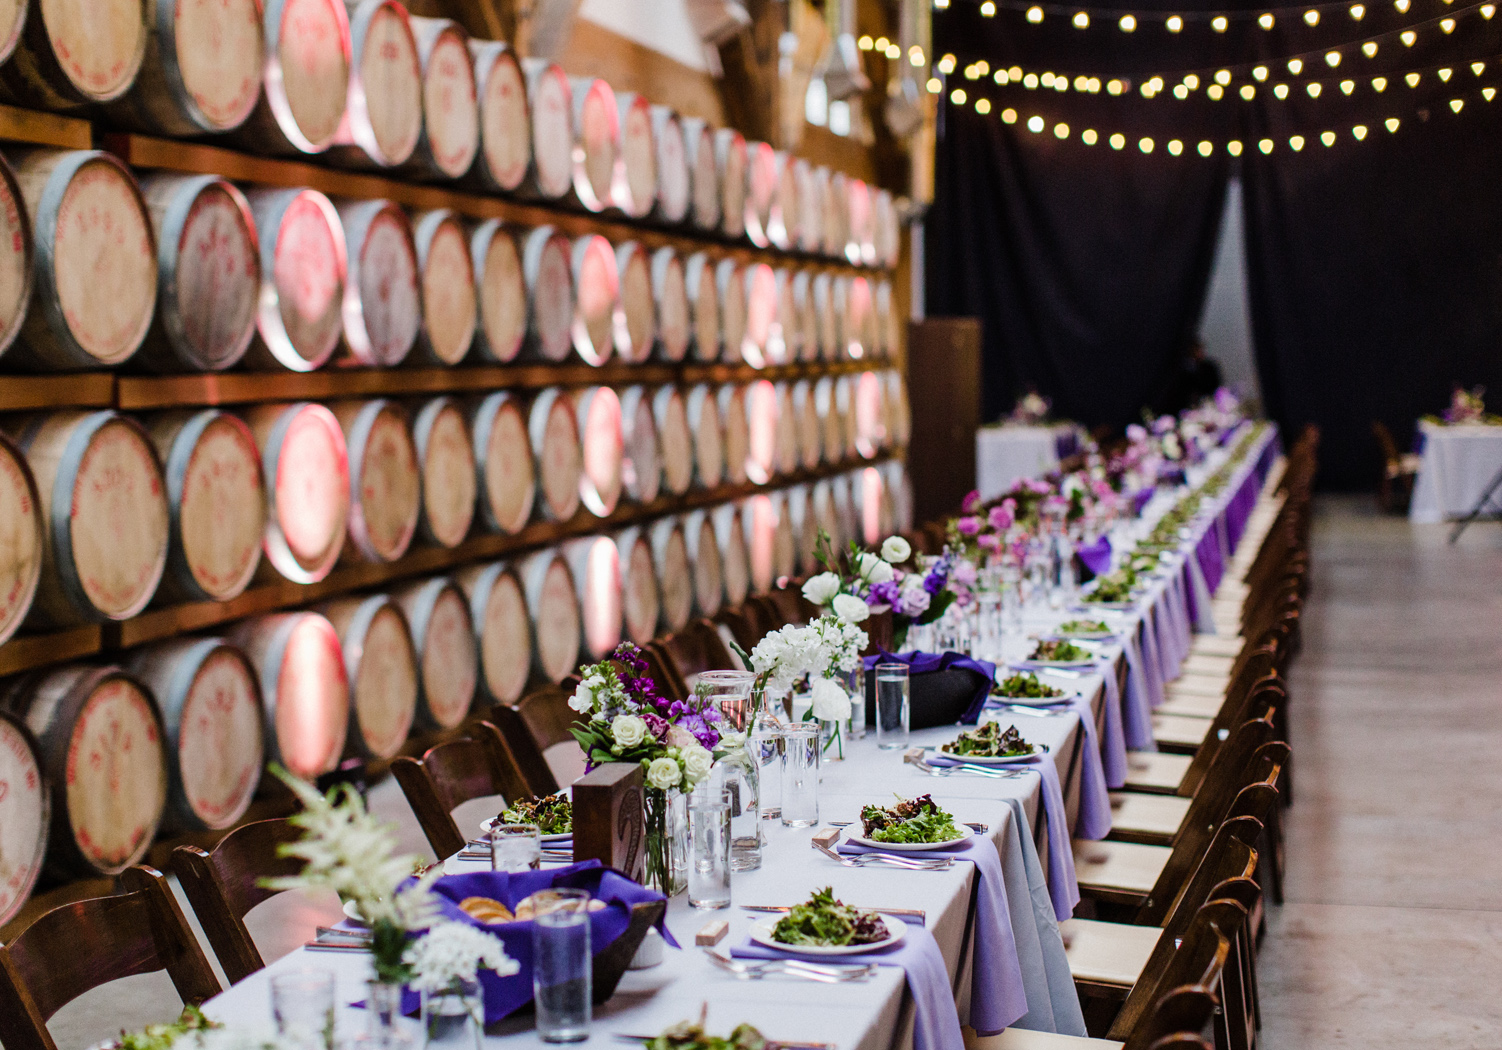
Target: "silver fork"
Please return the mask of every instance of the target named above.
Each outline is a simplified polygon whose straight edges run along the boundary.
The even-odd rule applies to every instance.
[[[994,779],[1004,779],[1017,777],[1023,774],[1019,771],[962,763],[954,765],[934,766],[923,759],[921,750],[904,754],[904,761],[930,776],[943,777],[958,775],[971,775]]]
[[[806,965],[796,960],[768,960],[763,962],[751,963],[727,959],[709,951],[707,954],[714,965],[741,980],[760,980],[768,976],[781,974],[829,984],[866,981],[874,972],[874,966],[845,967],[837,968]]]
[[[851,867],[863,867],[873,863],[882,863],[893,867],[917,871],[933,871],[948,870],[954,861],[948,857],[910,858],[881,853],[858,854],[849,856],[842,855],[819,843],[811,843],[815,849],[844,866]]]

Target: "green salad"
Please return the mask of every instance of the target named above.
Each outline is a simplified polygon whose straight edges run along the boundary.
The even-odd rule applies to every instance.
[[[772,939],[784,944],[826,947],[871,944],[886,940],[890,935],[884,922],[876,912],[850,907],[835,899],[830,886],[813,893],[806,903],[794,906],[773,928]]]
[[[1079,635],[1108,634],[1112,632],[1105,622],[1097,620],[1076,620],[1067,620],[1058,626],[1057,633],[1061,635]]]
[[[1065,696],[1064,691],[1041,682],[1035,674],[1029,672],[1010,675],[992,686],[991,695],[1007,698],[1045,699]]]
[[[896,805],[886,808],[870,805],[863,807],[861,817],[863,827],[862,836],[873,841],[893,843],[929,843],[946,842],[959,838],[961,834],[951,815],[939,808],[929,794],[909,800],[899,799]]]
[[[760,1031],[750,1024],[744,1023],[736,1026],[726,1038],[707,1034],[704,1027],[708,1009],[706,1002],[697,1021],[682,1021],[667,1028],[655,1038],[641,1041],[647,1050],[763,1050],[767,1043]]]
[[[1129,568],[1122,568],[1106,576],[1098,578],[1095,588],[1086,597],[1086,601],[1099,602],[1123,602],[1131,600],[1133,590],[1137,582],[1136,573]]]
[[[498,815],[497,823],[522,823],[535,824],[541,834],[548,835],[572,833],[572,818],[571,803],[566,793],[560,792],[546,797],[521,799],[512,803]]]
[[[1093,655],[1088,651],[1065,639],[1040,640],[1029,659],[1033,661],[1067,663],[1085,662],[1093,659]]]
[[[113,1050],[167,1050],[182,1036],[190,1032],[223,1027],[208,1019],[196,1005],[186,1005],[177,1020],[168,1024],[154,1024],[137,1033],[122,1033],[120,1039],[108,1045]]]
[[[972,729],[962,731],[955,741],[941,745],[941,751],[960,757],[1011,757],[1032,755],[1039,749],[1023,739],[1015,726],[1002,727],[1000,723],[989,722]]]

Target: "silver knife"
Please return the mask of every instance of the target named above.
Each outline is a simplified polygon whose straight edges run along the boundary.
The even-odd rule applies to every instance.
[[[851,905],[861,910],[902,917],[911,917],[926,922],[926,911],[915,909],[870,907]],[[758,905],[741,905],[741,910],[770,913],[788,913],[792,908],[788,906]]]

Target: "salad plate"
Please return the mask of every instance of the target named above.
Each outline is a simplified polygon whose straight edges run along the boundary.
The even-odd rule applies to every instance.
[[[572,840],[573,834],[569,832],[540,835],[540,841],[544,843],[553,843]],[[479,826],[482,833],[488,834],[496,824],[498,818],[492,817],[481,822]]]
[[[884,949],[898,943],[903,939],[906,924],[900,921],[882,923],[888,934],[886,938],[869,943],[836,945],[794,944],[778,940],[774,936],[777,926],[786,919],[778,920],[768,919],[753,923],[750,928],[750,937],[754,942],[780,951],[803,955],[829,956],[856,955]]]
[[[997,721],[987,721],[972,729],[963,730],[955,740],[936,749],[935,753],[947,759],[977,765],[1004,765],[1024,762],[1047,752],[1047,745],[1031,743],[1025,740],[1015,725],[1005,725]]]
[[[957,825],[959,833],[958,837],[936,842],[886,842],[854,835],[849,836],[848,841],[854,844],[882,851],[901,852],[918,852],[948,849],[964,843],[974,835],[974,831],[967,824]]]
[[[1031,745],[1034,750],[1025,754],[998,756],[957,755],[941,751],[935,751],[934,754],[950,760],[960,760],[967,764],[991,766],[1001,766],[1019,763],[1028,762],[1046,752],[1046,745]],[[891,848],[891,844],[877,844],[884,848]]]

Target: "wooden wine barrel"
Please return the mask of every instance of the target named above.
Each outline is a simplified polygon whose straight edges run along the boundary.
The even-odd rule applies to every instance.
[[[852,508],[861,542],[870,548],[878,545],[890,532],[891,519],[890,506],[885,496],[882,474],[874,467],[869,467],[850,475]]]
[[[774,548],[779,520],[778,510],[767,495],[761,494],[746,499],[741,505],[741,514],[744,530],[751,592],[760,595],[770,591],[774,582]]]
[[[913,528],[913,495],[905,464],[901,459],[892,459],[883,465],[886,479],[886,490],[892,494],[893,510],[893,531],[907,532]]]
[[[261,5],[255,0],[223,0],[214,4],[185,0],[146,0],[147,34],[143,63],[129,91],[105,110],[112,124],[175,137],[219,133],[236,128],[250,116],[260,96],[264,61],[264,46]],[[16,0],[4,5],[13,9],[23,6]]]
[[[732,608],[742,605],[749,593],[750,583],[750,567],[739,503],[726,503],[716,507],[710,512],[722,567],[725,603]]]
[[[901,372],[895,369],[886,372],[886,402],[889,417],[888,430],[892,443],[898,447],[906,447],[910,438],[911,424],[911,417],[905,381]]]
[[[827,257],[844,260],[849,257],[850,236],[849,223],[850,214],[848,185],[850,179],[842,172],[834,171],[830,174],[828,194],[826,198],[823,252]]]
[[[746,452],[744,472],[747,479],[759,485],[768,483],[778,471],[778,456],[777,441],[781,407],[776,390],[770,381],[760,380],[743,387],[743,408],[746,425]]]
[[[779,175],[777,153],[770,144],[758,141],[746,142],[746,187],[744,207],[744,232],[754,245],[761,248],[772,246],[773,208],[777,194]],[[780,239],[785,231],[778,229]]]
[[[721,359],[728,363],[739,363],[746,360],[748,306],[746,298],[746,267],[735,258],[724,258],[715,267],[715,280],[719,306]]]
[[[484,689],[484,695],[490,702],[514,704],[524,694],[530,675],[533,645],[531,624],[521,583],[510,566],[502,561],[465,566],[456,572],[454,578],[466,595],[475,632],[480,671],[479,680]]]
[[[652,260],[645,246],[633,240],[621,243],[616,249],[616,263],[619,281],[619,296],[624,325],[617,334],[617,351],[622,362],[635,364],[645,361],[651,354],[657,339],[657,313],[652,274]],[[624,332],[624,341],[618,338]]]
[[[835,378],[833,408],[840,427],[841,441],[840,445],[842,458],[848,460],[858,456],[858,437],[855,401],[854,383],[850,375],[841,375]]]
[[[334,149],[333,158],[364,167],[391,168],[403,165],[413,157],[423,130],[423,79],[417,41],[406,8],[397,0],[355,0],[349,9],[352,55],[346,114],[336,141],[352,145],[354,149]]]
[[[873,207],[871,188],[863,179],[850,179],[847,183],[847,200],[850,214],[849,221],[850,242],[846,256],[857,265],[873,265],[876,261],[874,238]]]
[[[575,294],[572,333],[574,349],[586,363],[597,366],[609,360],[618,342],[617,334],[625,325],[620,299],[620,282],[615,253],[607,239],[598,234],[584,234],[573,241],[571,264]]]
[[[473,174],[482,187],[492,190],[515,191],[523,184],[531,160],[532,150],[526,81],[515,53],[505,42],[470,39],[469,46],[475,77],[479,111],[480,146]]]
[[[644,647],[655,636],[660,617],[660,595],[650,535],[646,528],[633,526],[617,534],[615,538],[621,582],[623,638]]]
[[[312,189],[256,189],[246,194],[260,238],[261,283],[256,336],[246,356],[247,363],[256,368],[282,368],[300,373],[315,370],[328,361],[337,346],[342,327],[348,261],[342,225],[333,204],[322,194]]]
[[[574,198],[588,211],[599,212],[614,205],[614,181],[621,154],[621,133],[615,93],[607,82],[599,78],[571,77],[574,134],[572,176]]]
[[[813,393],[816,413],[820,423],[823,462],[827,464],[837,464],[845,460],[844,427],[836,401],[835,387],[836,377],[824,376],[814,382]]]
[[[586,508],[597,517],[607,517],[616,510],[623,488],[624,440],[621,403],[611,387],[594,386],[579,390],[574,394],[583,466],[580,480],[581,498]]]
[[[560,388],[547,388],[537,395],[529,409],[528,434],[534,458],[543,515],[546,520],[562,522],[571,519],[579,509],[581,484],[584,466],[578,419],[573,398]]]
[[[810,165],[803,195],[804,217],[801,231],[802,237],[800,246],[804,251],[814,254],[822,254],[827,220],[830,170],[824,165]]]
[[[876,359],[886,359],[891,356],[893,348],[896,344],[891,282],[887,280],[880,280],[872,283],[872,317],[871,332],[873,341],[869,356]]]
[[[784,268],[777,268],[774,272],[776,295],[776,316],[780,330],[783,349],[777,364],[791,363],[800,360],[803,352],[803,332],[798,302],[794,289],[794,271]]]
[[[584,658],[593,661],[605,658],[620,644],[623,636],[623,594],[619,551],[614,540],[608,536],[593,536],[567,541],[560,549],[568,563],[574,579],[579,606]]]
[[[684,629],[693,614],[695,596],[693,567],[689,558],[682,520],[676,517],[666,517],[653,522],[647,529],[656,576],[659,614],[658,629],[664,633],[672,633]]]
[[[21,328],[21,342],[7,354],[7,364],[44,370],[67,370],[118,366],[132,357],[140,346],[152,321],[157,293],[156,244],[146,206],[135,181],[125,166],[112,156],[98,151],[28,150],[10,155],[16,181],[2,180],[6,197],[18,189],[35,239],[31,273],[33,303]],[[18,316],[12,312],[26,283],[12,271],[17,254],[16,236],[26,228],[10,210],[13,200],[3,201],[10,251],[0,271],[0,322],[8,332]]]
[[[125,94],[136,80],[147,48],[147,5],[140,0],[80,0],[55,2],[5,3],[0,21],[0,62],[0,98],[36,109],[62,111],[113,101]]]
[[[11,683],[0,705],[23,722],[35,738],[52,803],[45,871],[55,880],[117,874],[143,858],[162,820],[167,801],[168,769],[161,716],[150,694],[139,682],[116,666],[99,666],[79,663],[33,673]]]
[[[790,397],[799,454],[799,464],[806,470],[815,470],[823,460],[823,433],[812,380],[801,379],[791,384]]]
[[[685,399],[686,416],[693,438],[696,482],[700,489],[713,489],[719,486],[725,475],[726,459],[724,430],[716,391],[707,385],[701,384],[690,389]]]
[[[786,349],[779,309],[779,298],[776,274],[768,264],[754,263],[744,269],[745,297],[745,332],[742,342],[742,358],[753,367],[760,368],[786,363]]]
[[[653,105],[650,109],[653,139],[656,153],[656,196],[653,213],[658,220],[676,226],[685,221],[689,212],[692,195],[692,183],[682,124],[677,114],[667,106]]]
[[[854,378],[852,391],[855,438],[854,444],[859,455],[868,459],[873,457],[888,444],[886,419],[884,382],[876,372],[865,372]]]
[[[838,360],[841,355],[841,319],[835,307],[834,284],[837,278],[830,271],[818,271],[811,284],[813,305],[818,331],[818,341],[822,358],[827,361]]]
[[[218,830],[232,826],[245,815],[259,783],[264,763],[263,705],[256,674],[243,654],[221,638],[178,638],[132,651],[126,666],[157,701],[164,724],[169,773],[165,826],[178,831]]]
[[[843,548],[850,537],[844,532],[841,518],[836,509],[833,487],[833,479],[825,479],[816,483],[810,491],[809,504],[809,511],[812,518],[812,526],[806,530],[816,535],[820,529],[829,536],[832,546],[836,549]]]
[[[477,298],[478,324],[474,345],[480,358],[486,362],[509,363],[520,353],[526,336],[527,314],[527,292],[520,253],[514,234],[498,219],[491,219],[476,225],[470,235],[469,249],[474,269],[474,282]]]
[[[694,609],[701,617],[713,617],[725,603],[723,564],[712,518],[707,510],[695,510],[684,516],[682,529],[688,556],[693,569],[693,587]]]
[[[660,359],[675,363],[684,360],[694,337],[694,319],[687,286],[683,261],[674,248],[665,245],[651,255],[651,281],[657,328],[656,353]]]
[[[721,195],[719,169],[714,146],[714,129],[701,118],[683,117],[680,122],[683,134],[686,162],[690,175],[690,201],[689,218],[694,227],[703,231],[719,231],[721,216]]]
[[[896,266],[900,255],[900,224],[894,199],[890,191],[881,188],[873,194],[873,238],[877,265],[891,269]]]
[[[145,341],[133,361],[156,372],[219,371],[233,366],[244,356],[254,336],[261,283],[259,242],[247,200],[234,185],[215,175],[159,175],[145,177],[141,185],[155,236],[159,279],[155,312]]]
[[[354,360],[361,365],[390,367],[401,363],[410,353],[422,325],[422,301],[419,290],[418,258],[411,223],[404,209],[390,200],[342,201],[336,204],[347,248],[348,270],[342,310],[344,340]]]
[[[255,153],[314,154],[326,151],[335,141],[344,118],[351,75],[352,56],[349,18],[344,0],[265,0],[263,24],[266,51],[265,90],[251,117],[233,134],[237,142]]]
[[[339,635],[326,617],[315,612],[299,611],[257,616],[234,625],[227,638],[246,655],[258,679],[263,705],[263,722],[266,757],[302,779],[312,780],[336,768],[345,749],[350,719],[349,684]]]
[[[466,411],[473,442],[482,523],[488,531],[515,534],[525,527],[531,517],[536,493],[536,475],[524,403],[511,391],[498,391],[468,402]]]
[[[304,402],[255,406],[244,413],[261,451],[262,469],[267,482],[268,510],[264,548],[268,562],[285,578],[297,583],[314,583],[324,578],[336,563],[344,542],[350,510],[349,462],[346,443],[338,420],[325,406]]]
[[[774,384],[777,410],[774,432],[774,473],[784,475],[795,473],[801,465],[801,457],[799,445],[798,418],[792,396],[791,383],[784,381]]]
[[[714,130],[713,140],[720,193],[721,232],[732,238],[740,238],[747,232],[745,223],[748,182],[748,153],[746,141],[739,131],[728,127]]]
[[[558,200],[567,195],[573,184],[574,121],[573,114],[573,90],[567,75],[559,65],[540,58],[526,58],[521,62],[527,86],[532,146],[531,165],[522,186],[524,194],[548,200]]]
[[[440,396],[423,402],[414,415],[412,430],[422,477],[422,511],[419,517],[419,531],[427,541],[452,549],[466,538],[474,521],[478,488],[475,452],[470,431],[462,405],[454,397]]]
[[[522,270],[526,289],[528,346],[531,356],[554,363],[565,361],[573,346],[573,327],[575,311],[575,295],[570,242],[550,225],[532,229],[523,239]]]
[[[671,495],[681,496],[692,486],[696,466],[695,449],[695,434],[689,423],[685,401],[678,389],[672,386],[662,386],[650,398],[660,454],[663,484]]]
[[[43,868],[51,814],[51,795],[34,738],[18,718],[0,710],[0,784],[6,787],[0,794],[0,926],[15,916],[30,894]]]
[[[851,484],[851,474],[833,476],[830,480],[830,488],[832,509],[839,523],[840,533],[844,542],[854,539],[861,540],[860,524]]]
[[[788,527],[791,532],[795,558],[795,575],[807,577],[821,571],[816,557],[818,521],[811,504],[811,489],[807,486],[799,485],[783,490]]]
[[[634,92],[616,93],[617,114],[620,137],[620,156],[613,196],[613,204],[630,218],[643,218],[650,214],[658,199],[658,149],[655,140],[655,126],[651,104],[645,96]]]
[[[469,45],[469,36],[460,24],[450,19],[410,16],[422,66],[422,94],[423,112],[422,131],[416,151],[408,165],[409,170],[424,176],[443,179],[459,179],[469,172],[480,149],[480,117],[477,86]]]
[[[801,269],[793,273],[789,283],[793,314],[791,325],[785,324],[785,336],[792,345],[797,345],[796,359],[805,362],[817,361],[821,352],[821,342],[816,305],[813,293],[814,274],[811,270]],[[795,335],[788,335],[789,328],[795,331]]]
[[[418,704],[418,661],[405,614],[399,605],[386,594],[342,598],[320,606],[318,611],[329,619],[338,634],[350,693],[348,740],[361,757],[383,759],[395,757],[409,736]]]
[[[793,530],[786,493],[779,491],[771,493],[769,497],[775,514],[772,549],[772,586],[779,586],[798,575],[797,538]]]
[[[799,225],[801,218],[800,190],[806,181],[806,176],[801,179],[796,169],[796,159],[781,150],[774,153],[775,182],[769,212],[767,235],[773,247],[786,251],[797,250],[800,238]]]
[[[148,418],[147,429],[164,469],[170,520],[170,547],[160,597],[191,601],[224,601],[236,597],[248,586],[260,561],[267,502],[260,455],[253,434],[239,417],[214,409],[168,411]]]
[[[468,714],[476,694],[479,677],[478,647],[468,601],[459,586],[446,575],[398,587],[392,596],[406,614],[415,647],[419,655],[419,702],[417,710],[417,724],[427,729],[446,730],[458,726]]]
[[[719,359],[721,349],[720,318],[720,303],[715,262],[707,252],[695,252],[687,258],[684,269],[685,287],[690,313],[690,325],[693,335],[694,360],[702,362],[711,362]]]
[[[415,218],[414,229],[420,278],[423,322],[418,341],[419,354],[433,364],[456,365],[467,355],[475,337],[478,310],[474,269],[469,250],[469,241],[461,217],[445,208],[419,213]]]
[[[17,630],[26,616],[35,597],[43,567],[45,538],[41,500],[30,468],[23,454],[7,437],[0,433],[0,644],[9,639]]]
[[[532,655],[533,675],[540,680],[557,682],[574,671],[579,662],[582,645],[581,616],[572,573],[566,560],[553,548],[530,555],[518,566],[532,626],[535,645]]]
[[[620,393],[620,411],[624,453],[621,467],[623,488],[627,497],[637,503],[650,503],[656,499],[662,487],[663,469],[652,397],[647,388],[633,385]]]
[[[845,352],[852,359],[864,359],[872,356],[875,342],[875,318],[870,282],[863,276],[857,275],[835,281],[836,309],[844,319]],[[839,306],[843,286],[844,309]]]
[[[365,401],[344,401],[328,406],[340,423],[348,452],[350,505],[348,516],[348,555],[374,562],[391,562],[405,555],[417,531],[422,499],[422,477],[419,470],[419,459],[406,410],[398,403],[384,398]]]
[[[140,612],[153,596],[165,570],[169,544],[169,509],[161,464],[147,434],[136,422],[113,411],[62,410],[11,419],[11,434],[30,467],[39,501],[43,532],[41,575],[27,623],[37,628],[126,619]],[[14,517],[17,554],[24,553],[24,509]],[[23,479],[12,476],[6,486],[19,495],[28,492]],[[18,565],[17,585],[24,580],[27,571]]]
[[[4,249],[0,254],[0,355],[4,355],[20,334],[25,321],[32,290],[34,263],[34,247],[31,223],[18,186],[10,167],[4,157],[0,157],[0,244]]]

